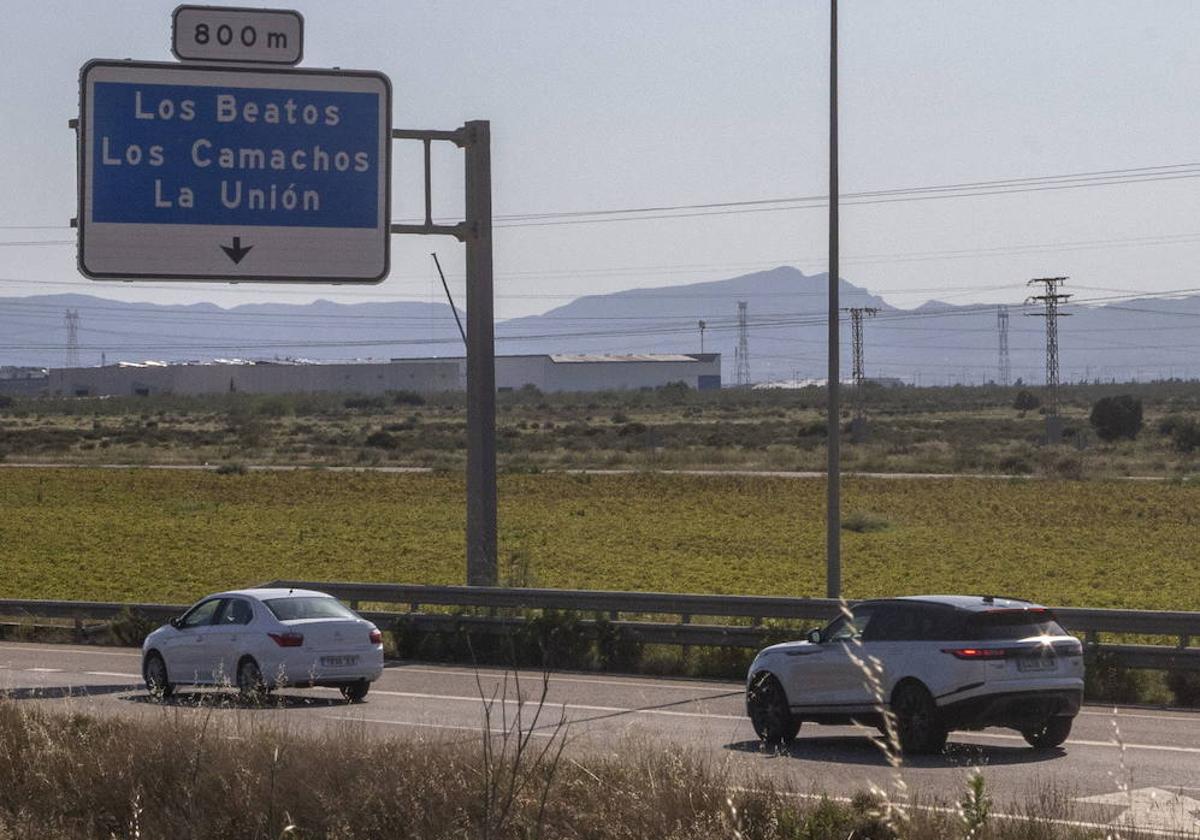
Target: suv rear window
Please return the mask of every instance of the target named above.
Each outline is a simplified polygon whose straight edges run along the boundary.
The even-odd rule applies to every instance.
[[[332,597],[302,596],[265,600],[265,604],[275,617],[281,621],[327,618],[342,618],[353,619],[358,617],[351,610]]]
[[[1012,640],[1045,635],[1054,636],[1067,634],[1051,611],[1043,609],[986,612],[975,614],[969,619],[967,631],[969,639],[979,641]]]

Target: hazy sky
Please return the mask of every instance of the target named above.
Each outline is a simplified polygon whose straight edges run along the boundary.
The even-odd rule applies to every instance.
[[[492,120],[496,215],[730,202],[823,194],[827,186],[827,1],[783,2],[423,2],[296,2],[306,21],[305,66],[380,69],[392,78],[398,127],[453,128],[470,119]],[[842,189],[863,191],[1200,162],[1200,113],[1194,91],[1200,76],[1200,4],[1189,0],[1133,2],[842,0]],[[169,60],[171,2],[4,0],[6,25],[0,30],[0,172],[0,296],[79,291],[129,300],[241,302],[431,298],[435,276],[428,252],[438,250],[461,302],[462,247],[448,238],[393,237],[392,276],[375,288],[90,282],[77,274],[69,220],[76,210],[75,145],[66,120],[77,115],[78,68],[91,57]],[[1177,179],[1003,195],[848,206],[843,210],[843,276],[905,307],[927,300],[1020,302],[1029,277],[1065,273],[1081,297],[1103,289],[1162,290],[1198,286],[1188,271],[1200,257],[1200,179]],[[497,227],[495,246],[497,315],[506,317],[543,311],[580,294],[717,279],[785,263],[814,274],[825,270],[826,211],[818,207],[567,225]],[[418,216],[423,199],[414,150],[397,143],[392,217]],[[461,212],[461,157],[449,147],[437,156],[436,211],[447,219]]]

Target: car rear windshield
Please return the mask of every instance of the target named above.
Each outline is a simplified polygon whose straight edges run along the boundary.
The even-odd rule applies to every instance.
[[[1012,640],[1045,635],[1051,636],[1066,635],[1065,631],[1050,611],[1043,609],[980,612],[972,616],[968,625],[968,637],[972,640],[988,641],[999,640]]]
[[[328,618],[358,618],[353,612],[333,597],[302,596],[265,600],[265,604],[275,617],[281,621]]]

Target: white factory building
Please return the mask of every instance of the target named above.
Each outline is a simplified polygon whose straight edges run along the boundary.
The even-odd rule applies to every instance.
[[[425,358],[339,363],[254,362],[222,360],[206,363],[124,363],[99,367],[49,369],[41,393],[50,396],[121,396],[163,394],[195,395],[229,393],[275,394],[329,392],[372,394],[399,391],[430,393],[465,390],[466,370],[465,358]],[[659,354],[625,355],[547,354],[496,357],[497,390],[516,390],[530,385],[544,392],[624,390],[648,389],[679,382],[696,389],[721,388],[721,354]]]

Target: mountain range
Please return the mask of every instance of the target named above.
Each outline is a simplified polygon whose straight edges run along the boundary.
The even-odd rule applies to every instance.
[[[463,345],[449,305],[418,302],[247,304],[226,309],[210,303],[175,305],[122,302],[89,295],[71,294],[0,298],[0,366],[62,367],[68,359],[67,310],[78,312],[77,351],[80,365],[134,361],[204,361],[218,358],[340,360],[463,355]],[[735,352],[739,339],[739,303],[743,301],[750,375],[753,382],[816,379],[825,377],[827,278],[786,266],[723,280],[585,296],[541,314],[496,323],[497,353],[694,353],[703,350],[722,353],[725,382],[735,381]],[[844,279],[840,280],[840,306],[875,309],[863,318],[865,375],[928,384],[979,383],[998,380],[999,306],[930,301],[915,309],[900,309]],[[1200,328],[1200,296],[1132,299],[1066,305],[1058,325],[1062,381],[1200,377],[1200,362],[1194,357]],[[1040,306],[1007,306],[1011,378],[1039,384],[1045,376],[1046,326]],[[842,372],[850,375],[851,330],[847,322],[842,326]]]

